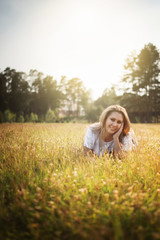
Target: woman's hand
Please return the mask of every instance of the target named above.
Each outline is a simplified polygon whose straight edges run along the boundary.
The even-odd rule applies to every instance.
[[[114,147],[113,151],[114,157],[119,156],[117,157],[121,157],[122,153],[122,145],[119,140],[119,137],[123,130],[124,124],[123,122],[120,128],[113,136],[114,143]]]
[[[118,138],[119,138],[119,137],[123,130],[124,124],[123,122],[119,130],[113,135],[113,139]]]

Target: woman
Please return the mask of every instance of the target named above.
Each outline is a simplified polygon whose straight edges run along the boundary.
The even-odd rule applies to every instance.
[[[125,108],[122,107],[118,105],[112,105],[105,109],[102,113],[100,117],[99,122],[91,125],[87,130],[84,142],[84,150],[85,154],[89,153],[90,152],[95,154],[98,156],[102,155],[102,157],[105,152],[111,153],[115,156],[120,156],[123,150],[124,151],[128,151],[133,149],[137,144],[133,130],[130,127],[130,121],[127,113],[125,109]]]

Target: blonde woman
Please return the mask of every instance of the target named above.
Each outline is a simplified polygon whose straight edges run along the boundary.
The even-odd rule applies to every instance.
[[[93,153],[100,157],[102,155],[106,152],[111,153],[115,156],[120,156],[123,150],[124,151],[129,151],[133,149],[137,144],[135,136],[133,131],[130,126],[130,121],[127,113],[125,109],[125,108],[122,107],[118,105],[111,105],[103,111],[101,115],[98,123],[95,123],[88,127],[85,137],[84,144],[84,152],[85,154],[89,153]]]

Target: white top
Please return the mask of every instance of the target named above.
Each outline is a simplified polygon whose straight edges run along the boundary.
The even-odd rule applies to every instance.
[[[102,141],[101,143],[101,147],[100,148],[99,136],[99,132],[94,130],[90,127],[88,127],[87,130],[84,141],[84,146],[90,149],[93,149],[95,154],[97,154],[97,156],[101,156],[99,155],[102,154],[102,157],[104,153],[107,148],[108,153],[111,153],[113,149],[114,145],[114,141],[106,142]],[[122,142],[123,146],[123,150],[126,151],[132,150],[136,145],[137,143],[134,142],[133,137],[134,133],[132,129],[127,135],[123,137]]]

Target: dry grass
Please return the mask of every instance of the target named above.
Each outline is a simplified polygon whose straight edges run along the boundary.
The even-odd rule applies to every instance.
[[[0,124],[0,227],[0,239],[41,239],[45,240],[56,239],[94,239],[98,240],[105,239],[114,240],[129,239],[133,240],[140,239],[160,239],[160,145],[160,125],[142,124],[132,125],[136,135],[140,146],[133,152],[129,153],[121,160],[113,159],[107,155],[101,158],[84,157],[82,149],[83,141],[87,125],[85,124]]]

